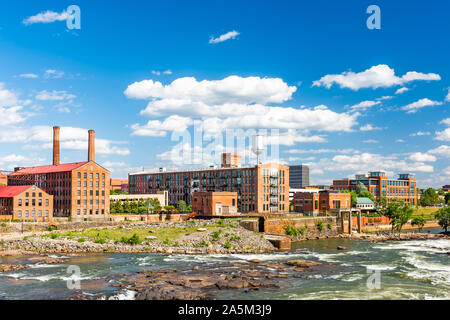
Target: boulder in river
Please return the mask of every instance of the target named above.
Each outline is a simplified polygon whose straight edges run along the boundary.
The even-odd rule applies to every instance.
[[[321,265],[321,263],[312,261],[302,260],[289,260],[285,262],[286,265],[298,267],[303,268],[307,268],[315,266]]]

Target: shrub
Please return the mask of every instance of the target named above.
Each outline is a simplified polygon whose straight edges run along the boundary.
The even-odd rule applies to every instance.
[[[225,227],[226,225],[225,221],[223,220],[225,219],[220,219],[217,224],[218,226]]]
[[[330,231],[332,229],[332,225],[333,224],[329,223],[328,222],[327,227]]]
[[[78,241],[79,243],[83,243],[87,240],[84,238],[79,238]]]
[[[100,244],[105,244],[106,243],[105,239],[101,238],[96,239],[94,242]]]
[[[319,231],[320,233],[324,228],[323,221],[321,220],[320,219],[317,223],[317,228]]]
[[[213,232],[212,236],[212,240],[214,241],[218,241],[220,238],[221,231],[220,230],[218,231]]]
[[[48,227],[47,230],[48,231],[53,231],[59,229],[56,227],[58,226],[52,225]]]
[[[202,240],[200,244],[205,247],[208,247],[210,245],[204,240]]]
[[[120,241],[121,242],[125,244],[134,245],[140,244],[142,241],[136,233],[132,236],[128,238],[126,237],[122,237]]]
[[[58,234],[54,233],[50,235],[51,239],[55,239],[58,238]]]
[[[299,230],[292,225],[287,225],[283,228],[285,228],[285,231],[286,235],[293,236],[298,236],[299,232]]]
[[[225,250],[226,249],[230,249],[231,247],[230,241],[227,239],[224,245]]]

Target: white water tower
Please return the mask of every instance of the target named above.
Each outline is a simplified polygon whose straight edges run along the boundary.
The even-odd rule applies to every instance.
[[[263,138],[262,136],[257,134],[257,135],[252,136],[252,151],[257,157],[257,165],[259,165],[259,155],[261,155],[263,153],[264,149]]]

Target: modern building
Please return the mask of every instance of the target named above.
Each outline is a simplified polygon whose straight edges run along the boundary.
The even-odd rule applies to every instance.
[[[169,205],[177,205],[178,201],[184,200],[188,205],[192,205],[192,193],[201,191],[208,192],[236,192],[238,196],[237,208],[240,213],[282,213],[289,212],[289,167],[283,165],[271,163],[248,167],[227,167],[226,163],[220,168],[212,168],[200,170],[182,171],[175,171],[171,172],[160,170],[160,172],[137,173],[129,174],[129,182],[130,194],[156,193],[158,191],[169,190]]]
[[[51,221],[53,216],[53,196],[48,194],[44,190],[32,185],[26,185],[24,186],[0,186],[0,220],[16,220],[39,221]]]
[[[357,197],[356,199],[356,203],[355,207],[363,211],[370,211],[375,210],[375,205],[373,201],[369,198],[365,197]]]
[[[144,201],[144,202],[150,199],[157,199],[162,207],[168,206],[168,192],[166,191],[160,191],[155,194],[132,194],[110,195],[110,201],[122,201],[120,202],[129,201]]]
[[[3,174],[0,170],[0,186],[6,186],[7,184],[7,175]]]
[[[236,168],[241,167],[242,159],[242,158],[240,154],[230,153],[223,153],[222,156],[222,165],[221,163],[222,168]]]
[[[450,185],[446,185],[442,186],[443,191],[446,192],[450,192]]]
[[[316,215],[320,213],[328,213],[332,209],[346,209],[351,208],[351,195],[348,193],[341,193],[334,191],[320,191],[318,192],[300,192],[294,194],[294,207],[296,212],[304,213],[310,215]]]
[[[50,194],[54,196],[53,211],[53,217],[70,217],[76,219],[104,219],[109,213],[110,206],[109,202],[110,188],[110,172],[95,162],[95,132],[89,129],[88,140],[88,161],[65,164],[60,164],[60,141],[59,137],[60,127],[53,127],[53,164],[45,166],[22,168],[16,168],[14,172],[8,175],[8,185],[13,186],[20,186],[33,184]]]
[[[309,186],[310,180],[310,178],[309,167],[305,165],[293,165],[289,166],[289,174],[290,188],[303,188]]]
[[[416,181],[412,174],[406,173],[399,174],[399,179],[390,179],[387,177],[385,172],[379,171],[371,172],[367,175],[356,175],[354,179],[345,178],[338,180],[333,180],[333,184],[332,189],[338,191],[342,191],[346,190],[351,191],[356,191],[360,182],[365,185],[369,192],[373,194],[375,198],[386,197],[388,202],[392,199],[403,199],[407,204],[416,205],[417,203],[417,198]]]
[[[126,179],[110,179],[110,189],[111,191],[115,191],[119,190],[122,193],[127,193],[128,191],[128,180]]]
[[[204,216],[230,216],[238,214],[237,209],[237,198],[238,196],[236,192],[195,192],[192,197],[193,197],[192,212]]]

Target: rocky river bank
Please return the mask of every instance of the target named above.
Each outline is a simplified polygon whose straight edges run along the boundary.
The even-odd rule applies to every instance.
[[[31,236],[18,239],[1,240],[0,255],[11,255],[41,253],[90,253],[109,252],[136,253],[141,252],[171,254],[219,254],[242,253],[263,253],[272,252],[277,249],[261,234],[244,229],[234,222],[230,221],[219,224],[213,221],[198,221],[194,223],[185,222],[150,224],[137,223],[119,227],[110,227],[62,233],[55,231],[44,234]],[[133,234],[133,236],[116,239],[108,238],[108,234],[114,233]],[[171,237],[160,238],[170,231]],[[91,236],[85,236],[86,231]],[[102,239],[103,234],[107,235]]]

